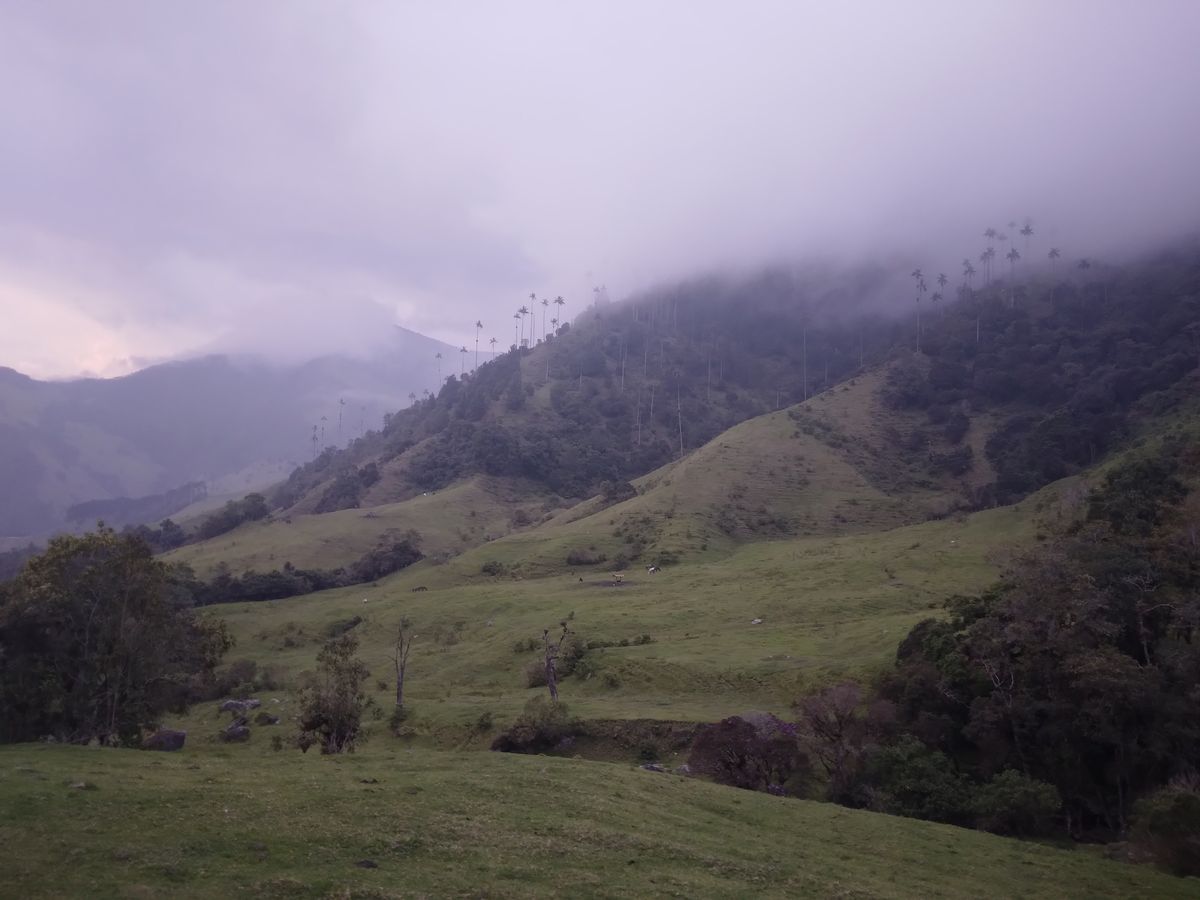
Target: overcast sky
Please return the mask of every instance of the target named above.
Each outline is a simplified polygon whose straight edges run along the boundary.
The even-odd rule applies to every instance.
[[[617,297],[658,279],[785,256],[898,254],[937,269],[979,252],[982,228],[1031,217],[1043,248],[1053,241],[1068,256],[1111,254],[1195,227],[1200,206],[1200,3],[1195,0],[863,2],[385,2],[41,0],[0,5],[0,362],[37,376],[124,372],[150,361],[212,349],[259,349],[292,354],[363,348],[395,322],[455,343],[471,339],[476,318],[503,341],[529,291],[567,297],[567,315],[580,311],[597,281]]]

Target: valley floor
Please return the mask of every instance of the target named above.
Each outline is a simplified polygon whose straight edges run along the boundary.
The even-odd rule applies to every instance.
[[[335,758],[266,749],[265,743],[236,747],[190,746],[175,754],[33,745],[0,747],[0,867],[5,897],[408,897],[412,896],[531,897],[981,897],[1195,897],[1200,883],[1102,857],[1090,849],[1059,849],[946,826],[741,791],[622,765],[566,759],[408,749],[395,739],[378,738],[358,753]]]

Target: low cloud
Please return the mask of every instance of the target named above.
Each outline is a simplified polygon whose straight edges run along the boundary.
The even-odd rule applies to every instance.
[[[478,317],[503,340],[512,311],[533,291],[568,297],[568,315],[580,311],[598,281],[617,297],[659,280],[786,257],[897,258],[945,269],[981,249],[982,228],[1032,218],[1038,255],[1053,241],[1068,255],[1121,255],[1194,227],[1200,203],[1200,129],[1191,113],[1200,85],[1194,35],[1200,32],[1200,6],[1183,0],[1135,6],[1118,2],[740,4],[366,4],[335,8],[322,3],[78,3],[8,5],[0,14],[0,109],[8,135],[0,148],[0,300],[8,327],[0,336],[0,362],[40,374],[122,370],[142,359],[225,348],[293,355],[367,347],[394,321],[460,344]]]

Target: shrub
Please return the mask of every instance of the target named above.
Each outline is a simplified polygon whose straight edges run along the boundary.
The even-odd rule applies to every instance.
[[[1149,850],[1157,864],[1180,876],[1200,876],[1200,780],[1194,778],[1177,781],[1141,799],[1135,806],[1132,832],[1135,842]]]
[[[318,656],[318,670],[311,686],[306,689],[301,699],[300,748],[305,751],[313,744],[319,744],[322,754],[352,752],[361,738],[361,716],[373,702],[365,694],[364,687],[370,671],[355,655],[358,648],[357,638],[347,634],[326,644]]]
[[[1053,786],[1012,770],[1005,770],[976,791],[975,806],[978,827],[995,833],[1029,837],[1043,836],[1049,832],[1053,818],[1061,806],[1061,799]]]
[[[407,706],[393,706],[388,722],[389,728],[392,734],[398,736],[401,729],[411,716],[411,709]]]
[[[501,576],[507,573],[507,567],[501,562],[494,560],[489,560],[482,565],[481,570],[482,574],[490,576]]]
[[[331,623],[326,627],[325,632],[326,637],[330,639],[334,639],[346,634],[360,624],[363,620],[361,616],[356,615],[348,619],[338,620]]]
[[[894,744],[877,748],[867,756],[857,791],[860,804],[882,812],[954,824],[970,823],[974,806],[970,783],[961,775],[955,772],[949,760],[943,753],[929,749],[911,735],[906,735]]]
[[[568,745],[579,728],[569,716],[566,704],[553,702],[540,694],[527,703],[522,714],[510,728],[498,736],[491,745],[492,751],[523,753],[541,753]]]
[[[607,557],[603,552],[596,551],[594,547],[585,549],[579,548],[571,550],[566,557],[566,563],[571,566],[592,565],[601,563],[606,561]]]
[[[544,661],[541,658],[528,661],[523,671],[523,680],[526,688],[536,688],[545,687],[547,684]]]
[[[750,720],[735,716],[701,728],[693,743],[688,762],[693,770],[720,783],[744,789],[781,794],[801,792],[811,773],[809,761],[798,744],[794,727],[770,715],[762,715]]]

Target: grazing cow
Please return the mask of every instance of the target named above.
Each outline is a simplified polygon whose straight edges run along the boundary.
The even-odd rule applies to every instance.
[[[649,565],[647,569],[648,574],[654,574],[659,572],[659,568],[653,565]]]

